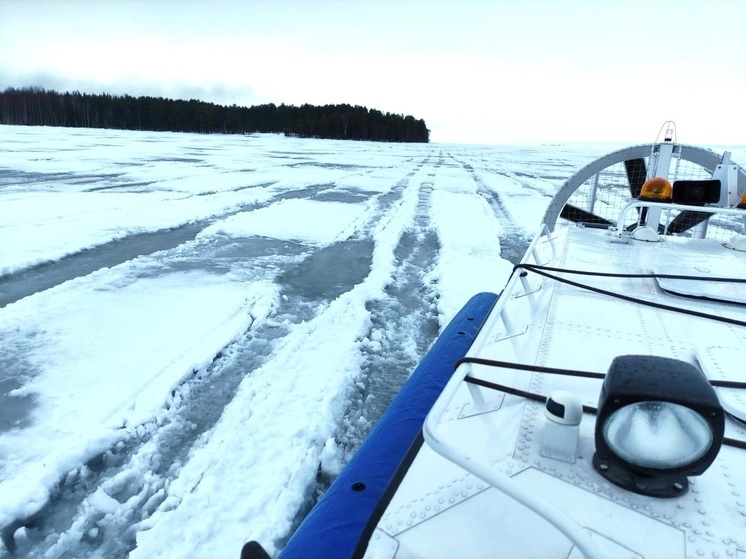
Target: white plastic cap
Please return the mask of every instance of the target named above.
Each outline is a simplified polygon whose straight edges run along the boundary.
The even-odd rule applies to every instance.
[[[724,245],[728,248],[739,251],[746,251],[746,235],[739,234],[731,238],[729,242]]]
[[[559,424],[571,426],[574,425],[579,425],[582,419],[583,411],[582,404],[579,398],[569,392],[560,390],[552,393],[548,399],[545,406],[545,415],[549,420]]]
[[[656,230],[651,227],[647,226],[641,226],[636,228],[633,232],[632,237],[635,240],[650,242],[658,242],[662,240]]]

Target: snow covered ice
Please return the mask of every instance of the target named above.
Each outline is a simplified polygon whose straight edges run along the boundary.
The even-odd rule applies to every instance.
[[[550,196],[578,166],[609,150],[607,146],[466,146],[324,141],[268,135],[234,136],[1,126],[0,131],[0,334],[3,344],[0,379],[0,556],[67,557],[238,557],[244,542],[255,538],[272,554],[278,553],[298,521],[351,455],[438,333],[471,295],[480,291],[499,291],[539,222]]]

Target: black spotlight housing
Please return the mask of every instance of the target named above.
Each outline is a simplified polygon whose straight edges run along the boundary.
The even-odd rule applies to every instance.
[[[700,370],[690,363],[668,358],[642,355],[629,355],[615,357],[605,378],[599,398],[595,432],[596,453],[593,458],[593,465],[597,472],[612,483],[630,491],[656,497],[674,497],[682,495],[688,490],[688,476],[700,475],[712,464],[722,444],[724,433],[724,411],[713,388]]]
[[[721,181],[717,179],[708,179],[704,180],[680,180],[674,182],[672,188],[673,192],[672,196],[672,200],[674,204],[697,206],[703,206],[706,204],[714,204],[720,202],[721,192]]]

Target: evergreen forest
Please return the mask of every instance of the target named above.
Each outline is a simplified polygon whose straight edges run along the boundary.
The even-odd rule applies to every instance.
[[[159,97],[81,93],[77,91],[61,93],[36,87],[8,88],[0,93],[0,124],[56,126],[158,131],[237,134],[252,133],[280,133],[302,137],[400,142],[429,142],[429,133],[424,120],[346,104],[316,106],[305,104],[300,106],[267,104],[245,107],[234,105],[224,106],[197,100],[176,100]]]

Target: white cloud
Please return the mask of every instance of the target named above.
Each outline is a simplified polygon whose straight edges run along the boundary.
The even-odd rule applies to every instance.
[[[179,3],[163,0],[154,3],[106,2],[59,2],[7,3],[0,5],[0,86],[33,84],[22,81],[42,74],[48,78],[42,85],[66,83],[99,85],[92,90],[202,98],[219,103],[352,103],[426,119],[435,139],[446,141],[575,140],[634,140],[671,117],[702,140],[716,135],[726,142],[738,142],[746,121],[742,108],[746,87],[746,40],[739,26],[746,18],[746,3],[737,0],[629,2],[560,0],[442,2],[411,0],[356,3],[333,1],[311,4],[295,0],[243,2]]]

